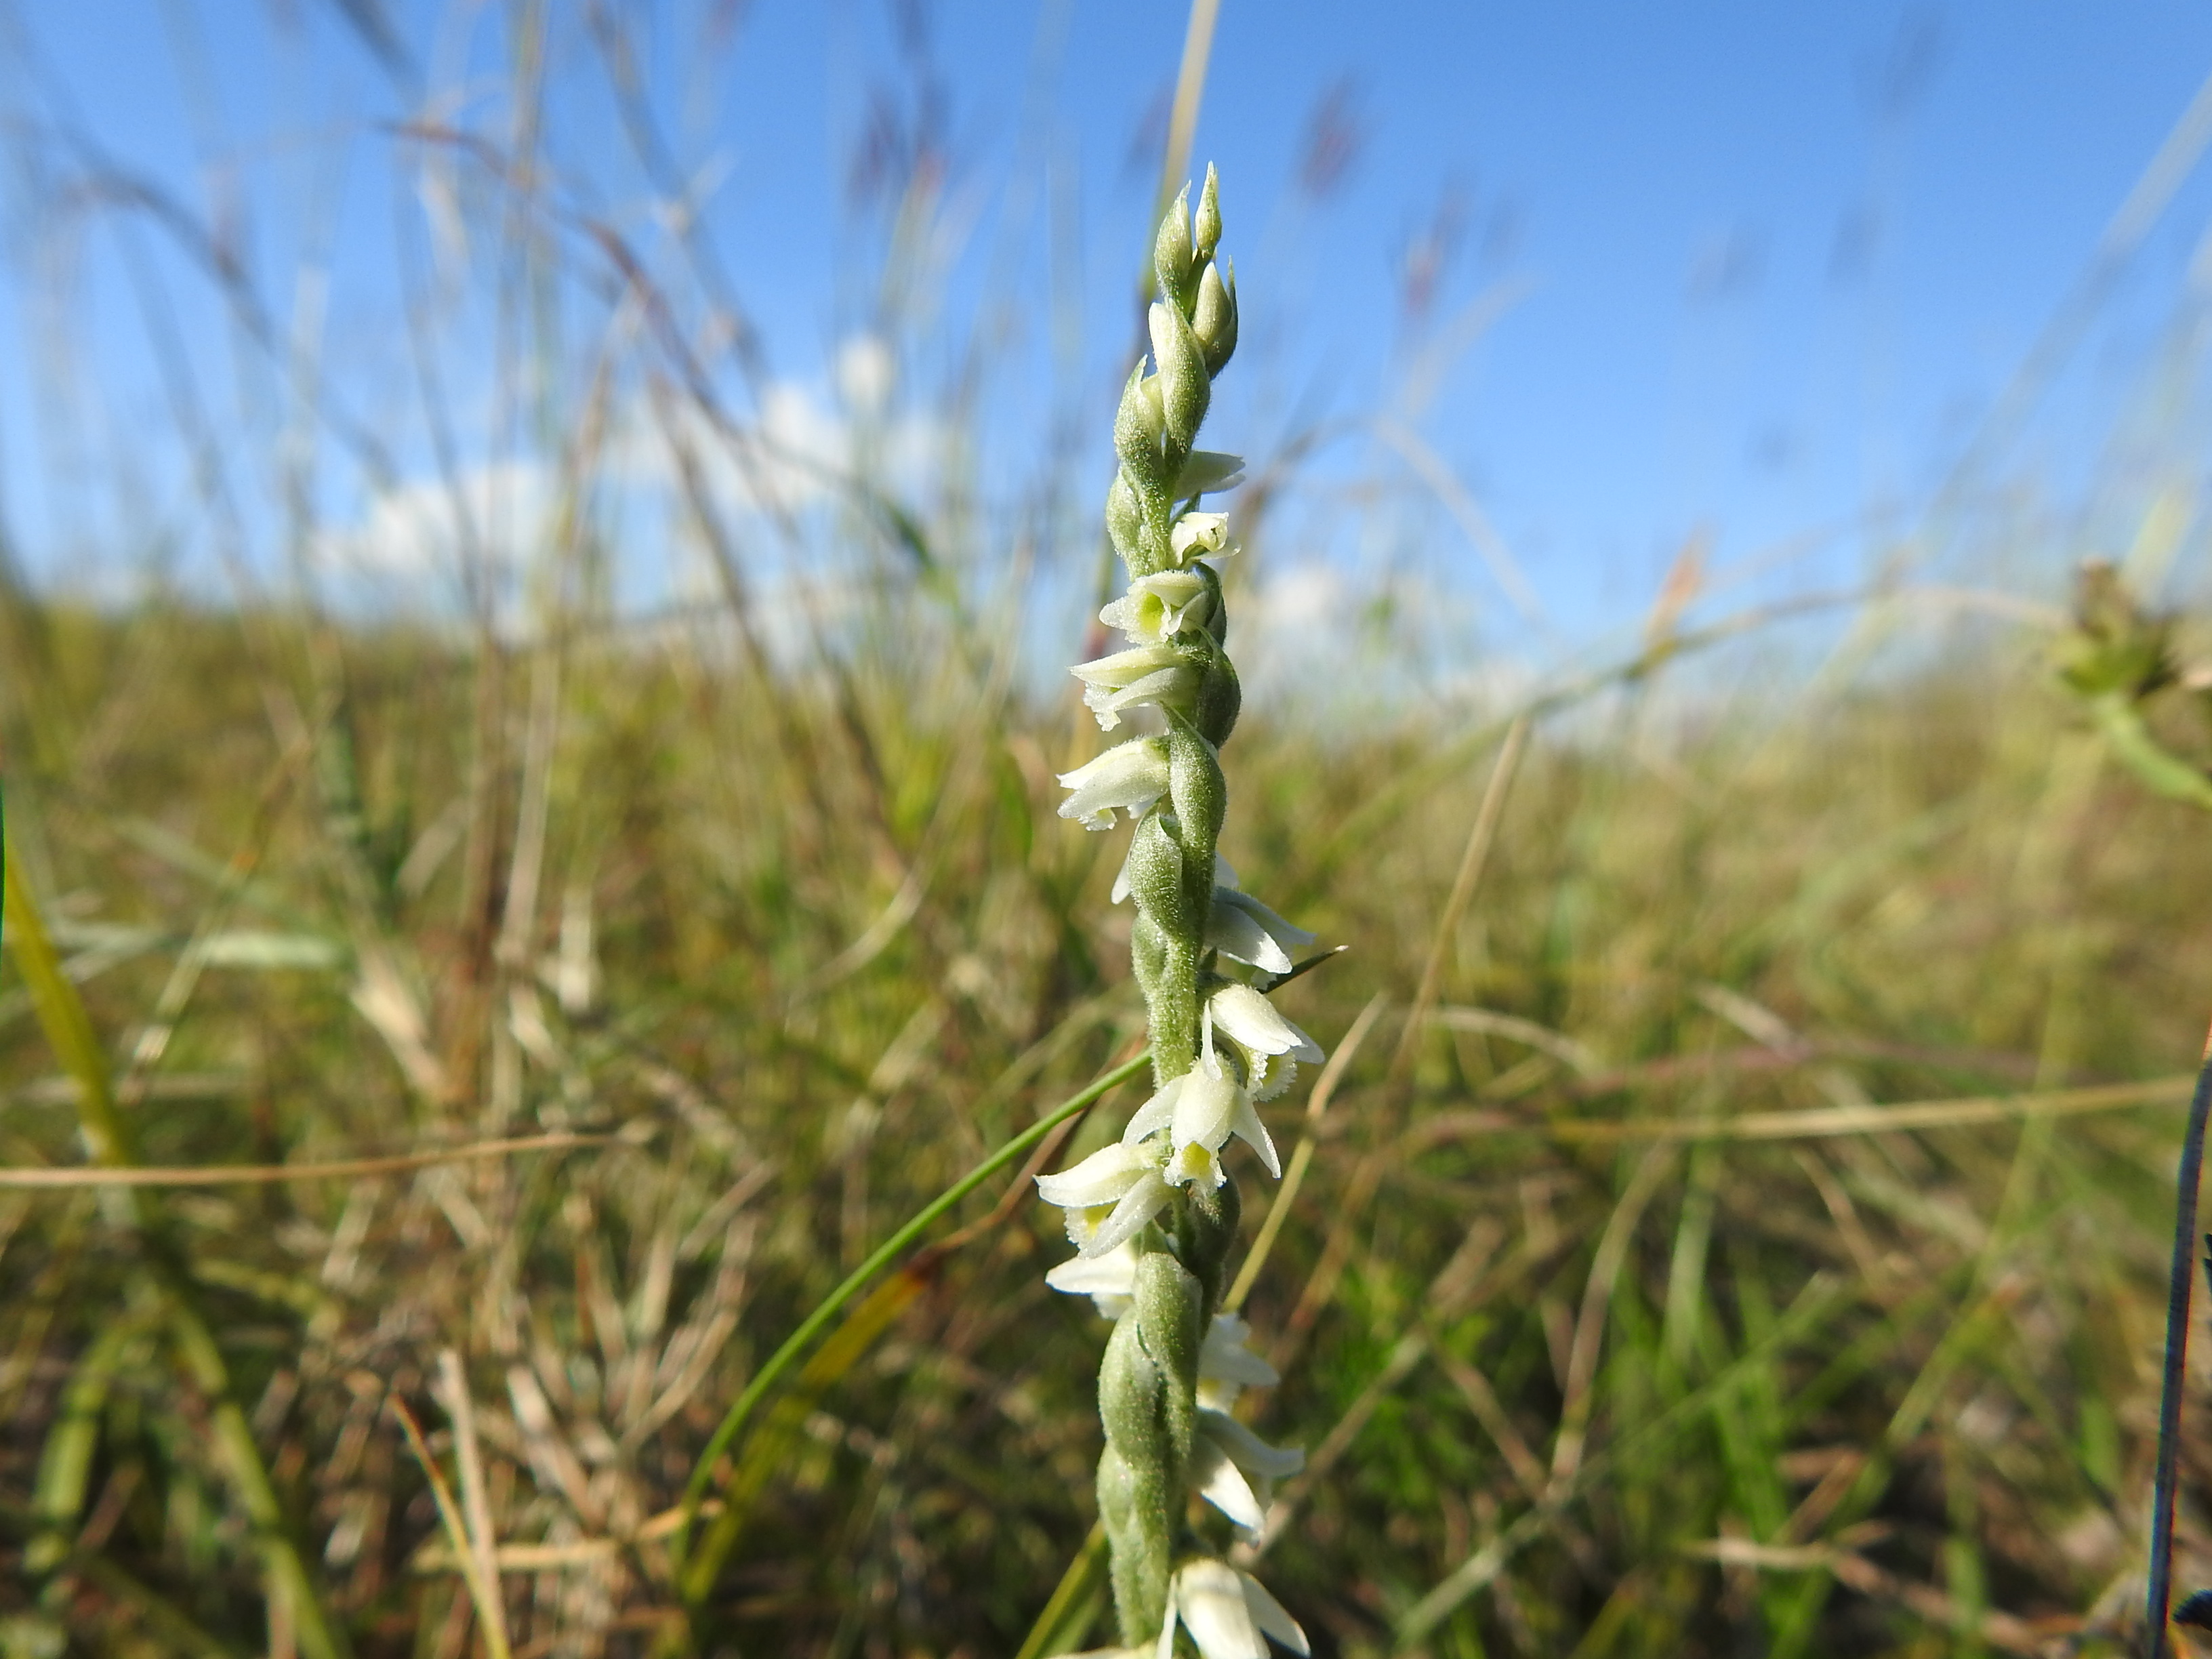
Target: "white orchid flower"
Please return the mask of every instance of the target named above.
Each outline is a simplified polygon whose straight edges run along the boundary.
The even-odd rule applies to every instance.
[[[1178,499],[1188,499],[1205,494],[1223,492],[1243,482],[1244,463],[1243,457],[1217,451],[1193,450],[1179,472],[1172,494]]]
[[[1172,1659],[1177,1622],[1188,1631],[1203,1659],[1268,1659],[1267,1638],[1302,1657],[1311,1652],[1304,1632],[1274,1597],[1250,1577],[1212,1559],[1188,1562],[1171,1580],[1167,1615],[1155,1653],[1156,1659]]]
[[[1232,1136],[1243,1139],[1256,1152],[1271,1176],[1280,1177],[1279,1162],[1273,1142],[1253,1108],[1249,1092],[1227,1078],[1216,1063],[1203,1058],[1191,1071],[1168,1082],[1133,1116],[1123,1135],[1124,1144],[1133,1146],[1164,1128],[1170,1130],[1172,1150],[1167,1179],[1176,1181],[1178,1164],[1192,1148],[1201,1147],[1208,1153],[1217,1153]]]
[[[1059,777],[1058,781],[1073,793],[1057,808],[1060,817],[1079,820],[1087,830],[1103,830],[1112,826],[1116,808],[1125,811],[1133,822],[1142,817],[1169,788],[1169,766],[1164,744],[1156,738],[1138,738],[1118,744],[1085,765]]]
[[[1050,1287],[1063,1293],[1089,1295],[1100,1315],[1110,1320],[1117,1319],[1133,1305],[1139,1253],[1133,1238],[1096,1257],[1079,1255],[1060,1263],[1048,1272],[1045,1280]],[[1206,1363],[1202,1349],[1201,1377]],[[1213,1339],[1210,1331],[1207,1340],[1210,1345]],[[1223,1316],[1216,1316],[1217,1325]]]
[[[1111,730],[1120,724],[1121,710],[1139,704],[1165,704],[1183,708],[1195,697],[1200,676],[1198,666],[1169,645],[1153,643],[1076,665],[1070,672],[1085,683],[1085,702],[1096,716],[1102,729]]]
[[[1178,565],[1187,565],[1193,558],[1235,551],[1228,544],[1226,514],[1196,511],[1182,514],[1170,526],[1170,538],[1171,554]]]
[[[1208,1061],[1214,1059],[1216,1030],[1237,1044],[1245,1060],[1252,1098],[1260,1101],[1273,1099],[1285,1091],[1295,1077],[1295,1061],[1319,1062],[1325,1054],[1305,1031],[1278,1012],[1261,994],[1249,986],[1232,983],[1217,989],[1206,1000],[1202,1013],[1202,1050]]]
[[[1242,891],[1234,869],[1216,854],[1215,883],[1205,944],[1229,957],[1273,975],[1289,974],[1294,965],[1290,951],[1312,945],[1316,936],[1291,924],[1260,901]]]
[[[1200,1407],[1193,1450],[1192,1480],[1203,1497],[1247,1533],[1258,1534],[1264,1526],[1274,1482],[1298,1472],[1305,1464],[1302,1450],[1269,1446],[1243,1425],[1220,1411]]]
[[[1152,1158],[1121,1143],[1113,1143],[1067,1170],[1036,1178],[1042,1197],[1066,1211],[1067,1234],[1084,1257],[1099,1257],[1132,1238],[1170,1201],[1173,1191]]]
[[[1202,626],[1212,607],[1204,579],[1194,570],[1172,569],[1142,577],[1133,581],[1125,595],[1103,607],[1099,613],[1100,621],[1141,643],[1164,642],[1185,629]]]
[[[1279,1381],[1279,1375],[1267,1360],[1246,1346],[1251,1328],[1234,1313],[1216,1313],[1201,1346],[1199,1366],[1198,1402],[1202,1407],[1223,1413],[1230,1412],[1244,1387],[1272,1387]],[[1133,1293],[1133,1257],[1130,1267],[1132,1294]]]

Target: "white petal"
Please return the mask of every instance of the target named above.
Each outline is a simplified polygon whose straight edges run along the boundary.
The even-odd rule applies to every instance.
[[[1176,1576],[1172,1593],[1176,1610],[1205,1659],[1268,1659],[1267,1642],[1249,1606],[1238,1574],[1223,1562],[1207,1559],[1190,1562]]]
[[[1272,1595],[1250,1575],[1239,1573],[1248,1609],[1261,1629],[1291,1651],[1306,1659],[1310,1651],[1305,1632]]]
[[[1280,1381],[1278,1371],[1265,1359],[1244,1346],[1249,1333],[1249,1325],[1233,1314],[1216,1314],[1202,1345],[1199,1370],[1200,1378],[1232,1382],[1242,1386],[1272,1386]]]
[[[1291,1055],[1295,1059],[1317,1062],[1324,1057],[1323,1052],[1307,1034],[1277,1012],[1260,993],[1247,986],[1231,984],[1212,993],[1206,1006],[1209,1018],[1229,1036],[1255,1053]]]
[[[1197,1425],[1201,1435],[1208,1437],[1248,1474],[1274,1481],[1295,1474],[1304,1467],[1304,1455],[1299,1449],[1274,1447],[1261,1440],[1251,1430],[1231,1417],[1217,1411],[1200,1410]]]
[[[1133,1146],[1173,1121],[1178,1100],[1183,1091],[1185,1079],[1178,1076],[1162,1086],[1133,1116],[1122,1136],[1123,1145]]]
[[[1162,745],[1156,739],[1139,738],[1116,745],[1083,767],[1059,777],[1060,784],[1073,792],[1058,809],[1060,817],[1079,819],[1088,830],[1110,827],[1115,809],[1125,810],[1133,818],[1142,816],[1168,789],[1169,768]]]
[[[1231,1134],[1243,1090],[1203,1060],[1180,1079],[1183,1085],[1174,1105],[1174,1140],[1178,1148],[1195,1143],[1218,1152]]]
[[[1277,975],[1287,974],[1294,964],[1286,951],[1246,908],[1234,902],[1245,896],[1216,888],[1205,935],[1205,945],[1233,959]],[[1061,807],[1061,816],[1071,816],[1067,806]]]
[[[1147,674],[1111,692],[1094,685],[1086,695],[1086,702],[1098,713],[1100,705],[1091,699],[1098,698],[1110,713],[1133,705],[1163,701],[1177,696],[1187,688],[1194,688],[1198,671],[1188,664],[1179,662]]]
[[[1214,856],[1214,883],[1217,887],[1237,890],[1241,884],[1235,869],[1217,850]]]
[[[1254,1149],[1272,1177],[1280,1179],[1281,1169],[1276,1150],[1266,1128],[1253,1107],[1253,1097],[1240,1090],[1231,1120],[1231,1133]],[[1286,1065],[1285,1073],[1292,1069]]]
[[[1178,562],[1186,562],[1193,556],[1220,552],[1227,546],[1227,520],[1225,514],[1192,511],[1179,517],[1170,527],[1170,550]]]
[[[1164,779],[1168,764],[1163,747],[1152,739],[1136,739],[1112,747],[1083,766],[1057,778],[1063,787],[1077,789],[1103,785],[1121,786],[1139,781],[1148,782],[1156,776]]]
[[[1153,1171],[1152,1160],[1117,1142],[1101,1149],[1067,1170],[1036,1176],[1040,1194],[1048,1202],[1066,1208],[1090,1207],[1117,1202],[1144,1175]]]
[[[1081,1255],[1093,1256],[1104,1255],[1136,1236],[1173,1197],[1172,1188],[1160,1174],[1148,1168],[1137,1183],[1128,1190],[1087,1240],[1077,1240]],[[1071,1223],[1077,1212],[1070,1212]]]
[[[1315,943],[1315,934],[1294,926],[1257,899],[1239,891],[1216,889],[1209,923],[1208,943],[1218,943],[1225,954],[1274,973],[1288,973],[1292,964],[1287,951],[1309,946]],[[1216,941],[1212,934],[1226,922],[1231,927],[1248,927],[1256,932],[1272,954],[1267,957],[1243,954],[1225,942]],[[1240,932],[1239,938],[1250,937]]]
[[[1064,1293],[1127,1299],[1133,1296],[1139,1255],[1132,1245],[1126,1245],[1091,1259],[1079,1255],[1057,1264],[1045,1276],[1049,1287]]]
[[[1073,666],[1069,672],[1091,687],[1122,688],[1164,668],[1170,668],[1183,661],[1179,653],[1166,645],[1149,645],[1115,653]]]
[[[1244,464],[1243,457],[1220,452],[1195,450],[1191,453],[1179,473],[1173,493],[1180,498],[1225,490],[1243,482]]]
[[[1259,1533],[1265,1525],[1265,1510],[1248,1480],[1224,1450],[1213,1441],[1200,1438],[1193,1445],[1190,1479],[1200,1495],[1238,1526],[1251,1533]]]

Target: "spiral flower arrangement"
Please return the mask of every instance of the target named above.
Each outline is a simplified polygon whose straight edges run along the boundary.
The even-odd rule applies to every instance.
[[[1140,360],[1123,389],[1114,428],[1119,466],[1106,501],[1106,529],[1131,578],[1126,593],[1100,613],[1129,647],[1073,668],[1102,729],[1132,735],[1060,781],[1071,792],[1060,813],[1102,831],[1124,816],[1136,826],[1114,899],[1135,902],[1132,963],[1147,1010],[1156,1089],[1115,1143],[1037,1183],[1045,1200],[1063,1208],[1077,1255],[1047,1275],[1054,1289],[1090,1295],[1114,1325],[1101,1368],[1098,1401],[1106,1439],[1097,1484],[1123,1647],[1109,1654],[1266,1659],[1269,1639],[1304,1656],[1305,1635],[1271,1594],[1222,1557],[1230,1534],[1258,1534],[1274,1482],[1302,1467],[1302,1454],[1267,1445],[1230,1413],[1239,1390],[1279,1379],[1246,1345],[1246,1325],[1220,1305],[1241,1212],[1237,1185],[1223,1162],[1231,1140],[1241,1140],[1271,1177],[1280,1174],[1278,1155],[1253,1103],[1278,1097],[1322,1050],[1265,996],[1310,936],[1245,892],[1217,849],[1228,801],[1218,752],[1234,731],[1241,702],[1217,560],[1234,554],[1225,515],[1200,503],[1242,481],[1241,459],[1194,447],[1217,377],[1237,343],[1234,266],[1214,257],[1222,229],[1216,176],[1210,167],[1194,219],[1186,188],[1159,227],[1153,250],[1159,294],[1148,313],[1152,368]]]

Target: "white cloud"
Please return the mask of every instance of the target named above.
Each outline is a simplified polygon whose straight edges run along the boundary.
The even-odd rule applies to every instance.
[[[416,480],[374,497],[360,525],[325,535],[318,550],[326,573],[339,577],[431,579],[453,582],[460,592],[473,574],[503,581],[526,563],[547,534],[555,497],[546,470],[532,461],[496,463],[465,471],[456,480]]]

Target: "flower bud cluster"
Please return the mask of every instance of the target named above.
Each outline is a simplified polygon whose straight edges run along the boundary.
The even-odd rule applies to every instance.
[[[1234,267],[1214,256],[1221,229],[1216,179],[1210,167],[1194,220],[1187,188],[1161,225],[1153,250],[1159,297],[1148,312],[1152,368],[1140,361],[1124,388],[1114,426],[1118,468],[1106,502],[1106,527],[1130,577],[1127,592],[1099,613],[1129,647],[1073,669],[1102,730],[1134,729],[1121,744],[1060,780],[1070,792],[1060,814],[1101,831],[1124,817],[1135,826],[1113,899],[1135,902],[1132,964],[1147,1008],[1156,1088],[1116,1140],[1065,1170],[1038,1177],[1041,1195],[1062,1209],[1077,1255],[1047,1275],[1054,1289],[1090,1296],[1114,1325],[1100,1376],[1100,1409],[1107,1442],[1097,1479],[1124,1653],[1169,1656],[1193,1644],[1202,1659],[1265,1659],[1270,1640],[1303,1656],[1305,1635],[1266,1589],[1226,1563],[1188,1514],[1194,1494],[1247,1537],[1262,1529],[1273,1482],[1303,1467],[1302,1453],[1267,1445],[1231,1414],[1238,1391],[1279,1379],[1244,1344],[1247,1327],[1220,1304],[1242,1204],[1223,1154],[1237,1139],[1273,1177],[1280,1160],[1254,1103],[1277,1097],[1322,1050],[1263,994],[1313,938],[1245,892],[1217,848],[1228,800],[1218,751],[1234,730],[1241,700],[1216,561],[1236,553],[1226,515],[1200,503],[1242,481],[1241,459],[1194,447],[1215,377],[1234,353],[1238,323]]]

